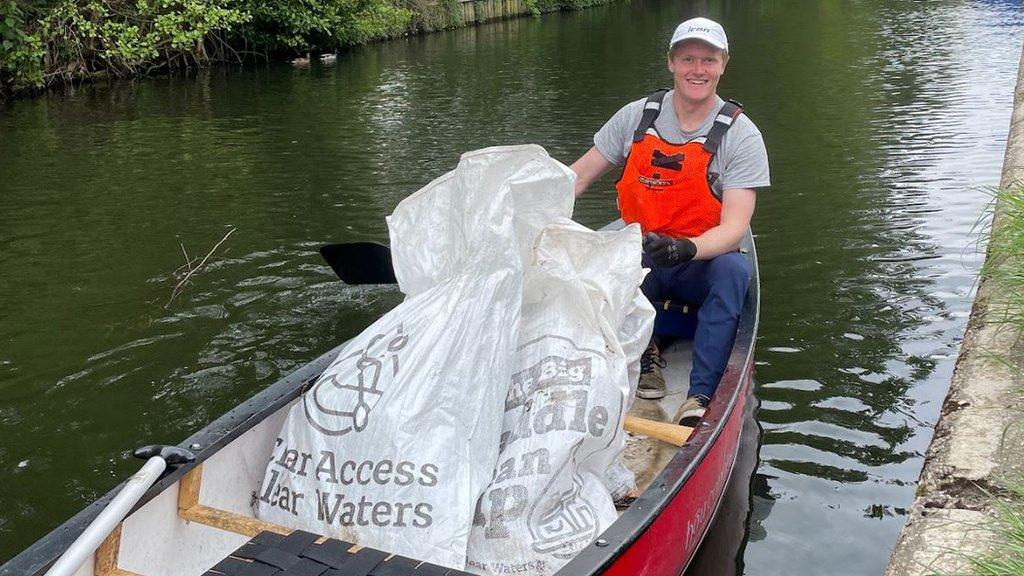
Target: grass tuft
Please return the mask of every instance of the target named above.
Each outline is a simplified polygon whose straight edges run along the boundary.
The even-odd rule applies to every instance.
[[[1015,483],[1005,486],[1006,492],[1001,496],[989,495],[991,499],[990,504],[999,514],[999,518],[990,525],[985,525],[984,529],[992,534],[990,553],[978,556],[964,555],[967,565],[967,571],[951,574],[946,572],[941,576],[1024,576],[1024,484]]]
[[[1016,333],[1018,347],[1024,337],[1024,183],[1017,183],[1007,188],[993,192],[992,209],[995,215],[990,224],[980,231],[982,237],[988,236],[988,252],[981,273],[987,283],[990,300],[986,321],[1006,325]],[[966,567],[964,571],[955,573],[941,573],[941,576],[1024,576],[1024,481],[1006,483],[997,494],[987,493],[989,505],[999,516],[991,522],[975,527],[991,535],[986,539],[991,551],[981,554],[960,554]],[[1016,353],[992,355],[1016,374],[1021,374],[1024,363]]]
[[[990,291],[994,305],[989,308],[995,314],[990,316],[989,321],[1008,324],[1016,328],[1019,335],[1024,333],[1024,183],[1018,183],[996,192],[994,206],[997,215],[989,233],[988,255],[982,270],[983,277],[995,284],[995,289]]]

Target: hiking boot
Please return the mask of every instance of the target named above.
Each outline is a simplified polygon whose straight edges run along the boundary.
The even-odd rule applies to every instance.
[[[674,419],[674,421],[683,426],[691,427],[695,427],[704,415],[709,402],[708,398],[702,395],[696,395],[688,398],[679,408]]]
[[[641,369],[636,396],[645,399],[660,399],[666,395],[666,385],[662,370],[665,365],[664,361],[661,357],[657,347],[652,342],[642,355],[640,361]]]

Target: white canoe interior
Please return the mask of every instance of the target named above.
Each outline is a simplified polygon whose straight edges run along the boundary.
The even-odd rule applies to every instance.
[[[662,355],[666,365],[663,371],[667,386],[667,393],[664,398],[657,400],[634,399],[628,414],[638,417],[661,422],[670,422],[687,396],[692,354],[692,341],[681,341],[669,347]],[[623,463],[636,474],[637,486],[640,491],[646,490],[648,486],[674,455],[677,448],[662,441],[627,432],[627,445],[624,451]]]
[[[297,400],[287,405],[240,436],[126,518],[104,542],[91,560],[86,562],[74,575],[83,576],[200,576],[259,532],[264,530],[286,534],[292,530],[254,518],[257,491],[271,457],[272,449],[289,409]],[[635,398],[630,415],[659,421],[669,421],[686,397],[690,369],[691,347],[689,342],[680,342],[664,352],[666,364],[664,372],[668,386],[668,395],[658,401]],[[635,472],[639,489],[644,490],[674,455],[677,448],[660,441],[629,433],[624,463]]]

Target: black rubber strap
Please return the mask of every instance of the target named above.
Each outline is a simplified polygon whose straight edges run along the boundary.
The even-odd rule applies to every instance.
[[[728,130],[743,111],[743,107],[731,100],[724,103],[716,116],[715,120],[705,139],[704,146],[705,150],[712,154],[716,153],[721,144],[722,139]],[[722,120],[723,115],[731,120],[728,123]]]
[[[295,530],[280,541],[275,544],[275,547],[292,554],[297,555],[321,537],[317,534],[300,530]]]
[[[708,186],[715,198],[722,202],[722,197],[719,191],[715,189],[714,185],[720,177],[720,173],[709,171],[707,180],[708,182]]]
[[[471,576],[469,573],[407,558],[371,548],[362,548],[352,553],[353,543],[328,538],[321,541],[320,535],[296,530],[287,536],[262,532],[204,574],[204,576],[412,576]]]
[[[307,547],[301,554],[304,557],[336,569],[342,568],[348,556],[347,551],[355,545],[349,542],[333,539],[329,539],[320,544],[313,544]]]
[[[648,97],[644,105],[641,118],[637,128],[633,136],[633,142],[638,142],[642,141],[648,129],[650,129],[659,115],[664,97],[668,90],[663,88],[655,92]]]

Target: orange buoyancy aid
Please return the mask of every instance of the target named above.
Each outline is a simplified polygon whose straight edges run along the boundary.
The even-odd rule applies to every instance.
[[[712,126],[706,135],[682,144],[668,142],[661,138],[654,126],[667,90],[663,88],[648,97],[620,178],[616,183],[620,213],[626,223],[639,222],[644,233],[655,232],[675,238],[693,238],[718,225],[721,219],[721,198],[715,194],[713,185],[719,174],[710,171],[710,164],[721,143],[723,137],[733,122],[743,111],[741,105],[732,101],[726,102],[719,111]]]

